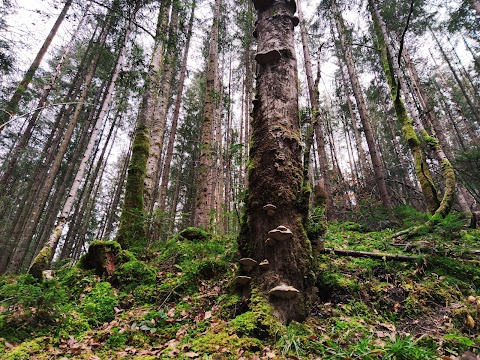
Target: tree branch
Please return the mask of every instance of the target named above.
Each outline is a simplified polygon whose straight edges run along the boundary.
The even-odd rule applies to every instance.
[[[403,51],[404,43],[404,39],[410,23],[412,13],[413,13],[414,4],[415,0],[411,0],[410,8],[409,13],[407,18],[407,22],[404,29],[400,40],[400,44],[398,56],[398,63],[400,66],[401,60],[401,55]]]

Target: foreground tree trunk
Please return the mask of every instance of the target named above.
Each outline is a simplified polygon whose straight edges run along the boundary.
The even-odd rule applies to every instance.
[[[302,150],[300,136],[298,108],[297,64],[295,56],[293,29],[298,20],[293,15],[296,9],[295,2],[286,0],[253,1],[258,13],[257,35],[258,47],[255,58],[258,64],[257,75],[257,96],[254,104],[249,166],[249,190],[246,208],[246,214],[239,239],[239,245],[242,256],[253,258],[259,263],[265,260],[269,262],[268,269],[256,270],[252,275],[251,285],[252,291],[260,291],[269,295],[269,300],[274,310],[274,314],[279,321],[287,323],[293,320],[302,320],[306,315],[306,303],[309,298],[311,280],[308,276],[309,272],[311,250],[303,225],[307,208],[302,205],[309,194],[303,186]],[[283,298],[277,287],[282,286],[291,291],[292,298]],[[279,240],[272,244],[278,233],[283,233],[287,239],[283,241]],[[263,208],[268,203],[277,206],[273,213]]]

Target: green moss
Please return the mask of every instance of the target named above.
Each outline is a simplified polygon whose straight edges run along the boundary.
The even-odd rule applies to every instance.
[[[273,314],[273,310],[268,301],[261,292],[253,288],[249,305],[250,311],[247,312],[238,316],[230,322],[230,324],[236,332],[262,339],[264,339],[272,336],[284,328],[277,320]]]
[[[211,236],[208,231],[207,231],[203,229],[192,227],[188,227],[178,233],[178,236],[184,239],[194,241],[192,240],[205,241],[211,239]]]
[[[48,269],[50,261],[52,257],[52,249],[49,247],[44,247],[35,258],[32,263],[28,271],[29,275],[30,274],[39,281],[41,281],[43,277],[43,271]]]
[[[151,286],[155,284],[157,272],[142,262],[137,260],[133,260],[122,264],[114,274],[113,278],[113,282],[121,287],[124,291],[128,292],[132,290],[138,286],[143,285]]]
[[[91,291],[87,293],[80,306],[80,310],[86,317],[91,325],[97,326],[114,319],[115,313],[114,307],[118,306],[118,300],[109,282],[100,282],[95,285]]]
[[[26,360],[34,358],[40,360],[44,359],[46,360],[51,358],[51,354],[47,350],[51,344],[51,337],[44,336],[21,344],[17,347],[3,355],[2,359],[7,360]]]

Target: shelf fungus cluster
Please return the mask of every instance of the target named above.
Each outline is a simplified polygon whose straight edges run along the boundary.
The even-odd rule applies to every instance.
[[[293,235],[293,234],[290,229],[282,225],[281,225],[274,229],[270,231],[269,230],[268,236],[269,236],[266,241],[266,245],[269,246],[274,246],[277,242],[281,242],[290,239]]]

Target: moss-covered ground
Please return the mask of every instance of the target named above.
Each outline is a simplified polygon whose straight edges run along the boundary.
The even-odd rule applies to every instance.
[[[318,300],[313,304],[305,321],[284,326],[275,321],[267,301],[254,288],[248,301],[235,284],[238,256],[234,236],[200,237],[189,241],[180,236],[159,244],[136,259],[132,256],[126,257],[111,276],[100,276],[77,267],[56,269],[41,283],[26,275],[0,277],[0,359],[295,359],[457,359],[467,351],[478,354],[480,345],[480,269],[479,265],[480,231],[466,228],[465,221],[456,216],[450,216],[439,224],[435,232],[406,241],[390,238],[398,229],[414,225],[426,217],[407,208],[398,210],[394,224],[396,228],[372,231],[372,223],[331,223],[325,236],[325,247],[418,256],[418,261],[401,262],[379,259],[344,257],[324,253],[316,258]]]

